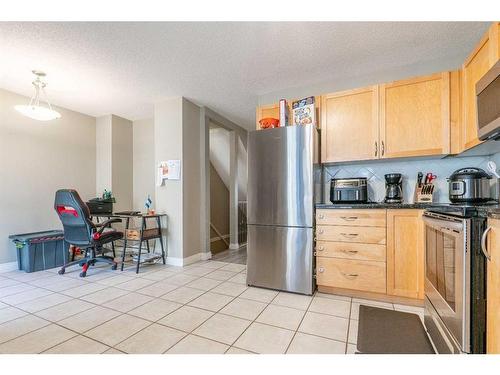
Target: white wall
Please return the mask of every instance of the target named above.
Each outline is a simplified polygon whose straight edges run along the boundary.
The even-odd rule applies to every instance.
[[[101,196],[105,189],[112,192],[116,200],[113,210],[115,211],[131,210],[133,206],[133,135],[132,122],[128,120],[115,115],[106,115],[97,118],[96,123],[96,196]]]
[[[202,251],[200,214],[201,198],[201,189],[205,187],[201,180],[200,127],[200,107],[183,98],[183,121],[182,125],[183,131],[183,179],[183,226],[184,246],[183,257],[185,258],[196,254]]]
[[[133,122],[133,210],[144,210],[144,203],[147,196],[150,195],[153,201],[153,208],[156,208],[155,185],[155,162],[154,139],[154,119],[138,120]]]
[[[211,127],[209,131],[210,160],[213,166],[225,184],[229,189],[230,179],[230,151],[230,132],[222,127]],[[237,154],[238,160],[238,197],[239,201],[246,201],[247,191],[247,152],[240,137],[238,137],[238,150]]]
[[[112,119],[111,115],[107,115],[96,118],[96,196],[100,196],[106,188],[108,191],[112,189]]]
[[[16,260],[16,254],[8,239],[8,235],[13,234],[61,228],[59,220],[53,208],[55,190],[62,188],[73,188],[78,190],[84,200],[95,196],[96,182],[96,118],[61,108],[54,108],[62,114],[62,119],[46,122],[39,122],[23,116],[14,110],[14,105],[27,103],[29,98],[0,89],[0,263]]]
[[[186,262],[186,258],[193,257],[187,260],[189,262],[201,257],[202,248],[200,211],[201,207],[201,192],[205,187],[201,177],[202,161],[200,151],[201,136],[200,121],[200,108],[186,99],[180,97],[163,101],[155,104],[154,131],[154,140],[155,164],[172,159],[177,159],[181,161],[181,175],[180,180],[166,180],[163,186],[156,186],[156,207],[159,212],[168,213],[167,238],[168,259],[170,263],[178,264]]]
[[[155,104],[154,113],[154,141],[155,165],[162,161],[173,159],[177,159],[182,160],[182,98],[178,97],[160,102]],[[165,181],[164,185],[155,188],[156,206],[158,212],[164,212],[168,214],[168,220],[166,234],[166,242],[169,258],[183,259],[183,206],[182,177],[185,169],[183,165],[181,172],[181,180],[169,180]]]
[[[113,193],[116,198],[116,204],[113,206],[115,211],[131,210],[133,207],[133,130],[131,121],[112,114],[112,179],[112,189]]]

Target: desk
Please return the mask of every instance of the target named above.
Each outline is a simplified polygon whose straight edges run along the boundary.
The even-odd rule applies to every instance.
[[[95,214],[91,216],[98,218],[101,217],[125,219],[125,223],[124,244],[122,254],[121,272],[123,271],[126,252],[128,242],[133,241],[139,242],[137,264],[136,269],[136,273],[139,272],[142,248],[143,242],[146,242],[146,246],[149,253],[149,240],[155,239],[159,239],[161,250],[161,257],[164,265],[166,262],[165,253],[162,235],[163,229],[161,223],[161,217],[167,216],[164,214],[151,214],[151,215],[139,213],[137,214],[113,213],[111,214]],[[139,238],[133,239],[128,238],[127,233],[130,228],[130,221],[135,218],[140,219],[141,221],[141,226],[139,230]],[[152,228],[147,228],[147,222],[152,220],[156,221],[156,227]]]

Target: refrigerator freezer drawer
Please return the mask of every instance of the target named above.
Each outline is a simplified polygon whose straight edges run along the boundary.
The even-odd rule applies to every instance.
[[[311,295],[315,287],[313,280],[313,228],[248,225],[247,252],[247,284],[262,287]]]

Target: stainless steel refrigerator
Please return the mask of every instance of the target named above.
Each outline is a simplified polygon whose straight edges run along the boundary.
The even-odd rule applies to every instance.
[[[312,124],[303,126],[290,126],[250,132],[248,140],[248,192],[247,221],[248,225],[247,252],[247,284],[262,287],[311,295],[315,287],[313,276],[314,265],[313,244],[314,202],[320,200],[321,178],[319,159],[319,132]]]

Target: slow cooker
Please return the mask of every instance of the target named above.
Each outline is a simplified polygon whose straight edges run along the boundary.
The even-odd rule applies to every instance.
[[[456,170],[449,178],[449,200],[453,203],[479,203],[486,202],[491,200],[490,189],[490,182],[491,176],[482,169],[480,168],[469,167]]]

